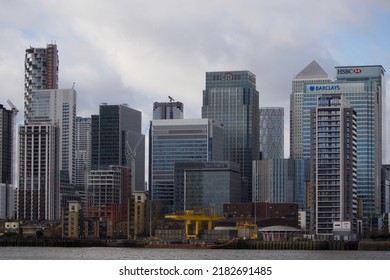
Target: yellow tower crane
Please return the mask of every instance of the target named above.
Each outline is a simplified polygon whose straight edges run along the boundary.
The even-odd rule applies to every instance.
[[[182,213],[178,213],[174,214],[166,215],[165,218],[180,221],[185,221],[185,235],[186,239],[196,239],[199,237],[199,233],[202,228],[202,223],[207,222],[209,231],[213,226],[213,221],[222,220],[225,217],[220,216],[215,213],[215,209],[202,209],[198,211],[192,210],[187,210]],[[193,234],[190,234],[190,226],[195,222],[195,230]]]

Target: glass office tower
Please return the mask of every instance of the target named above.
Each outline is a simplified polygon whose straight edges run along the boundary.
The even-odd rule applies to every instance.
[[[306,209],[306,182],[309,181],[309,173],[306,168],[305,160],[283,159],[266,159],[253,161],[253,177],[252,202],[262,202],[285,203],[297,203],[299,209]]]
[[[363,200],[363,213],[365,217],[372,217],[381,213],[381,169],[382,163],[386,162],[386,88],[385,69],[380,65],[370,65],[368,66],[344,66],[336,67],[336,82],[351,83],[364,83],[364,93],[352,94],[345,94],[350,101],[353,108],[357,111],[358,125],[358,194]]]
[[[217,120],[222,122],[224,127],[224,141],[225,145],[224,160],[235,162],[240,164],[242,202],[249,202],[252,198],[252,160],[259,159],[259,93],[256,89],[256,76],[252,73],[248,71],[234,71],[230,72],[206,72],[206,87],[203,94],[202,118],[207,118]]]
[[[195,210],[199,210],[207,208],[214,208],[217,214],[223,215],[223,205],[226,203],[236,203],[240,202],[241,196],[240,192],[241,184],[241,178],[239,170],[239,165],[236,163],[220,161],[214,161],[210,162],[175,162],[175,195],[175,211]]]
[[[14,177],[13,162],[15,159],[14,155],[15,151],[13,143],[14,139],[14,119],[16,115],[15,109],[9,110],[5,109],[1,103],[0,106],[0,219],[13,218],[13,210],[14,204],[13,200],[14,190]]]
[[[291,120],[291,131],[300,126],[302,127],[300,148],[301,152],[301,158],[310,159],[310,110],[316,107],[318,96],[322,94],[341,94],[346,97],[350,104],[357,114],[357,156],[358,160],[357,173],[358,178],[357,185],[358,198],[362,200],[363,213],[363,217],[366,227],[369,219],[380,213],[381,190],[380,192],[380,173],[382,161],[382,152],[383,116],[383,111],[382,107],[385,99],[385,85],[384,70],[382,66],[376,65],[371,66],[358,66],[336,67],[337,75],[336,81],[325,83],[322,80],[320,83],[307,81],[299,94],[302,98],[301,103],[295,103],[291,111],[301,111],[301,120]]]
[[[135,167],[135,186],[132,186],[132,190],[144,191],[145,185],[145,147],[144,136],[141,132],[141,112],[131,108],[125,104],[117,105],[109,105],[103,102],[99,109],[99,115],[91,115],[91,170],[103,170],[108,168],[112,165],[131,167],[131,156],[130,152],[134,153]]]
[[[73,184],[75,183],[75,159],[76,125],[76,108],[77,92],[73,89],[53,89],[49,90],[31,90],[30,105],[31,111],[25,120],[28,123],[32,125],[41,124],[52,124],[58,126],[58,146],[57,148],[59,156],[58,161],[61,179]]]
[[[223,159],[223,127],[220,122],[207,119],[173,119],[171,120],[153,120],[150,127],[149,154],[149,174],[150,190],[152,199],[161,201],[165,206],[165,211],[168,213],[174,211],[174,166],[176,162],[204,162]]]
[[[304,126],[305,128],[305,133],[309,132],[309,127],[305,127],[303,123],[304,112],[303,111],[303,97],[304,89],[307,83],[313,83],[317,84],[324,83],[331,83],[332,81],[328,76],[328,75],[323,69],[316,61],[313,61],[308,65],[292,79],[292,92],[290,96],[290,158],[295,159],[303,159],[303,148],[304,150],[303,140]],[[313,100],[313,105],[315,108],[316,102],[316,96]],[[311,114],[305,111],[305,115],[309,115]]]

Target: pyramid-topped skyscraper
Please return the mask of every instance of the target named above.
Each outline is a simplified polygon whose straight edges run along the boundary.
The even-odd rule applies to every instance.
[[[295,159],[303,159],[303,94],[305,85],[309,83],[314,83],[319,84],[332,82],[328,75],[320,65],[314,60],[295,76],[292,81],[292,92],[290,98],[290,158]]]
[[[318,100],[321,96],[332,94],[341,94],[350,102],[350,106],[356,111],[357,117],[357,176],[356,180],[357,186],[357,194],[359,201],[359,216],[363,222],[363,231],[370,231],[377,215],[381,214],[383,206],[380,177],[380,171],[383,160],[382,155],[386,141],[383,133],[386,127],[383,109],[386,92],[385,69],[380,65],[340,66],[336,67],[336,76],[333,82],[316,62],[312,62],[292,79],[292,87],[290,112],[291,116],[290,127],[290,158],[297,159],[313,160],[311,156],[311,135],[310,128],[311,124],[310,111],[317,106]],[[323,162],[329,149],[338,150],[340,144],[337,138],[339,132],[334,132],[331,146],[321,146],[319,160]],[[325,129],[319,137],[327,137]],[[335,159],[333,165],[341,164]],[[338,125],[337,120],[332,125]],[[312,167],[314,162],[310,162]],[[333,221],[337,221],[337,216]],[[316,179],[312,176],[311,180]]]

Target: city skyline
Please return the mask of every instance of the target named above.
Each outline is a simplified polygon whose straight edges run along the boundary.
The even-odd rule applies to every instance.
[[[332,79],[335,75],[335,65],[380,65],[389,70],[389,47],[387,33],[390,4],[384,1],[357,2],[352,1],[317,3],[302,1],[298,3],[283,3],[276,1],[270,3],[215,1],[204,9],[200,3],[189,3],[183,6],[174,0],[164,4],[131,2],[127,4],[120,3],[98,4],[91,7],[86,4],[73,5],[72,1],[55,5],[48,1],[42,1],[39,10],[31,3],[18,4],[1,1],[3,9],[0,13],[1,39],[3,43],[0,50],[0,80],[3,86],[0,96],[0,103],[4,104],[9,97],[22,113],[23,105],[23,83],[24,59],[22,55],[29,46],[40,47],[53,43],[57,43],[60,63],[59,74],[59,88],[71,88],[74,82],[78,94],[78,115],[86,117],[97,113],[99,104],[109,101],[112,105],[126,103],[133,108],[143,112],[143,127],[147,126],[152,117],[152,104],[156,101],[168,101],[168,95],[185,104],[185,118],[199,118],[201,114],[202,93],[205,72],[229,69],[248,70],[257,76],[257,86],[260,93],[260,107],[282,107],[287,111],[289,107],[288,97],[291,92],[291,79],[312,60],[317,60]],[[285,158],[289,153],[289,118],[285,117]],[[18,116],[18,124],[23,121],[21,112]],[[46,18],[45,24],[39,19]],[[104,10],[105,18],[100,16]]]

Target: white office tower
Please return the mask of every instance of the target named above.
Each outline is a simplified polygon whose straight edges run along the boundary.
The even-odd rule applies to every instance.
[[[308,83],[312,83],[319,84],[332,82],[328,75],[323,69],[316,61],[313,61],[292,79],[292,92],[290,96],[290,158],[295,159],[303,159],[303,136],[304,132],[303,121],[303,115],[304,111],[303,106],[303,98],[305,86]]]
[[[60,179],[64,181],[69,181],[70,185],[75,183],[75,162],[76,140],[76,91],[73,89],[54,89],[52,90],[38,90],[32,91],[31,105],[32,110],[28,120],[28,124],[50,124],[58,126],[58,147],[59,161]]]

